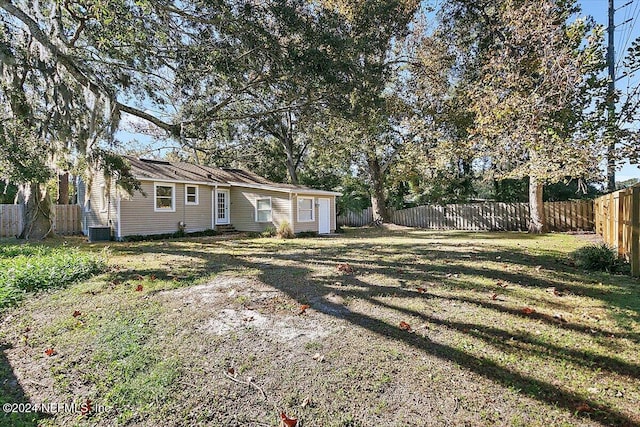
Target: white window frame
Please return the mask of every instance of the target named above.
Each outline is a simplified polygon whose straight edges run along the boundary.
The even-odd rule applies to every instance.
[[[296,202],[297,208],[297,222],[303,223],[308,222],[314,222],[315,220],[315,198],[313,197],[298,197]],[[300,217],[300,201],[303,200],[311,200],[311,219],[309,220],[301,220]],[[308,208],[303,210],[308,211]]]
[[[100,208],[100,212],[107,212],[108,210],[108,200],[109,196],[106,190],[106,185],[101,183],[100,188],[100,203],[101,201]]]
[[[272,200],[270,196],[266,196],[268,197],[262,197],[256,198],[255,211],[255,222],[260,223],[269,223],[273,222],[273,211]],[[264,221],[260,221],[258,215],[258,209],[259,201],[263,201],[264,200],[268,200],[270,208],[269,209],[269,219]],[[261,210],[264,211],[266,210]]]
[[[154,205],[154,212],[176,212],[176,189],[174,183],[170,183],[154,182],[154,197],[153,201]],[[158,208],[157,205],[157,187],[172,187],[172,208],[168,209]]]
[[[198,185],[185,184],[185,205],[198,205],[199,203],[199,189]],[[195,202],[189,202],[188,199],[188,188],[195,188]]]

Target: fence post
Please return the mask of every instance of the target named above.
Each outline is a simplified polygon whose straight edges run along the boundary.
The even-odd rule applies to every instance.
[[[631,272],[633,276],[640,276],[640,187],[637,186],[632,189],[632,200],[631,225],[632,229],[631,238],[631,252],[630,256],[631,266]]]

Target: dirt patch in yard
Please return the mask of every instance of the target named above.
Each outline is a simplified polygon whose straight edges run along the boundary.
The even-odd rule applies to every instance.
[[[275,290],[254,278],[219,275],[212,282],[202,285],[164,292],[158,296],[183,316],[193,318],[197,316],[200,320],[196,328],[205,333],[228,337],[231,333],[249,335],[255,339],[273,340],[290,345],[299,345],[312,340],[325,338],[341,329],[331,318],[310,319],[301,310],[297,303],[281,291]]]

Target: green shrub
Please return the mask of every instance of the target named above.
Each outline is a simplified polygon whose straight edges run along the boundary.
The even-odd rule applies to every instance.
[[[605,244],[601,244],[599,245],[591,245],[585,246],[573,252],[572,257],[577,267],[590,270],[613,272],[620,270],[625,263],[619,259],[616,250]]]
[[[276,234],[278,238],[286,239],[290,239],[294,237],[295,236],[292,229],[290,225],[287,221],[282,221],[278,226]]]
[[[25,292],[31,292],[44,289],[66,286],[76,281],[87,278],[104,270],[105,266],[104,257],[81,251],[77,248],[62,247],[58,248],[49,248],[44,246],[16,245],[14,246],[4,246],[0,248],[0,308],[14,304],[22,298]]]
[[[261,237],[271,237],[275,236],[277,231],[275,227],[273,226],[267,226],[260,234]]]

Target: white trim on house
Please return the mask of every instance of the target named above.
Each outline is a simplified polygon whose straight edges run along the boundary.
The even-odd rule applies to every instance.
[[[106,185],[101,183],[100,188],[100,212],[103,213],[108,211],[110,197],[106,190]]]
[[[273,220],[273,209],[272,200],[271,196],[265,196],[267,197],[262,197],[256,198],[255,211],[255,222],[260,223],[271,223]],[[260,221],[258,217],[258,205],[260,200],[269,200],[269,219],[264,221]],[[263,209],[262,211],[267,211]]]
[[[190,206],[200,205],[199,204],[199,186],[194,184],[185,184],[185,205]],[[195,202],[189,202],[188,199],[189,194],[188,193],[188,188],[195,188]]]
[[[327,195],[342,196],[342,193],[330,191],[309,189],[297,188],[286,188],[269,185],[261,184],[253,184],[237,182],[229,182],[230,185],[239,187],[259,189],[288,193],[298,194],[317,195]]]
[[[315,201],[313,197],[298,197],[297,200],[297,218],[298,222],[302,223],[309,222],[314,222],[315,220]],[[300,216],[300,202],[303,200],[310,200],[311,202],[311,206],[310,210],[311,214],[311,218],[309,219],[301,219]],[[307,211],[310,209],[303,209],[303,211]]]
[[[295,225],[293,212],[294,212],[293,194],[289,192],[289,223],[292,231],[295,233]]]
[[[119,240],[118,241],[122,239],[121,230],[121,197],[119,194],[116,200],[116,217],[117,221],[116,236],[116,240]]]
[[[175,183],[160,181],[154,182],[154,196],[153,200],[154,204],[154,212],[176,212],[176,188]],[[171,195],[172,199],[172,209],[160,208],[157,207],[157,187],[171,187],[172,189]]]

